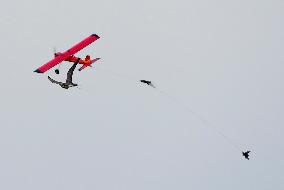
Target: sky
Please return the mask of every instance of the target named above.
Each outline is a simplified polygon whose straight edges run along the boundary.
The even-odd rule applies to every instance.
[[[167,0],[122,1],[70,0],[27,1],[13,0],[2,2],[0,9],[1,84],[0,109],[0,189],[11,190],[21,189],[26,190],[61,190],[96,189],[109,190],[146,189],[150,190],[191,189],[236,189],[249,190],[284,189],[283,181],[284,159],[283,121],[284,93],[283,84],[284,2],[280,0],[248,0],[244,1],[206,0],[171,1]],[[52,70],[44,74],[33,73],[33,71],[53,58],[53,49],[64,51],[93,33],[100,35],[100,39],[76,55],[83,57],[87,54],[103,58],[95,64],[93,68],[74,73],[74,81],[80,84],[81,89],[76,88],[65,90],[49,82],[47,76],[51,76],[57,80],[65,80],[66,73],[71,64],[67,63],[62,64],[60,76],[56,76]],[[139,83],[140,79],[152,80],[158,88],[154,89]],[[241,155],[242,150],[251,150],[251,158],[248,162]],[[206,125],[195,113],[209,121],[210,125]],[[226,140],[218,131],[226,135]]]

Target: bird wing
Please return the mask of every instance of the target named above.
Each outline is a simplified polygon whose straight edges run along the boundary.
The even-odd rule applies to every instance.
[[[55,80],[48,76],[48,79],[53,83],[59,84],[60,85],[64,83],[60,82],[59,82]]]
[[[66,83],[68,84],[72,84],[72,79],[73,73],[76,67],[80,60],[80,59],[79,57],[76,61],[68,71],[67,76]]]

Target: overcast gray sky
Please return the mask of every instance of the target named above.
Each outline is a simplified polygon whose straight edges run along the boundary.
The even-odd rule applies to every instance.
[[[283,119],[284,93],[283,84],[284,4],[283,0],[251,0],[227,1],[223,0],[175,1],[150,0],[138,1],[123,0],[119,1],[110,0],[98,1],[85,0],[3,1],[0,8],[1,87],[0,112],[0,189],[11,190],[64,190],[93,189],[114,190],[141,189],[145,190],[200,189],[233,190],[274,189],[284,189],[283,179],[284,161]],[[102,57],[94,69],[87,69],[81,72],[75,72],[74,80],[82,85],[82,90],[76,89],[65,90],[50,83],[47,79],[48,74],[59,80],[64,80],[65,73],[71,64],[63,64],[61,76],[54,76],[53,71],[43,74],[32,73],[35,69],[52,59],[54,46],[59,51],[65,50],[94,32],[102,38],[78,54],[82,56],[89,54],[93,57]],[[136,79],[148,79],[154,81],[158,87],[179,100],[201,115],[212,123],[243,150],[252,149],[251,161],[244,160],[240,151],[236,149],[215,131],[207,127],[197,118],[156,90],[137,83]]]

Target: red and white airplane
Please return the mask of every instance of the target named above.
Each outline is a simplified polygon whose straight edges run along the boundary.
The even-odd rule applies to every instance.
[[[41,73],[43,73],[47,71],[60,63],[64,61],[66,61],[74,63],[79,58],[73,55],[75,54],[84,48],[100,38],[98,35],[94,34],[93,34],[91,35],[85,39],[68,50],[62,53],[60,52],[54,53],[55,58],[44,65],[35,70],[34,72]],[[91,67],[92,64],[100,59],[101,58],[96,58],[92,60],[90,56],[88,55],[84,58],[86,59],[80,59],[79,64],[80,64],[84,65],[78,70],[80,71],[84,69],[89,66]],[[59,73],[58,69],[57,71],[57,75]]]

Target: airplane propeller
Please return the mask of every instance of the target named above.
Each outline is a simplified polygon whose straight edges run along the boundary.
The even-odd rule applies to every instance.
[[[59,70],[61,64],[60,63],[57,69],[55,69],[55,73],[58,74],[60,73]],[[54,57],[57,52],[55,45],[53,48]]]

